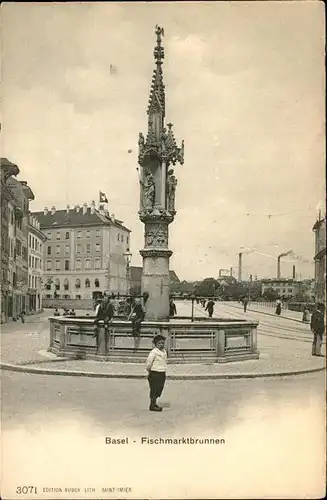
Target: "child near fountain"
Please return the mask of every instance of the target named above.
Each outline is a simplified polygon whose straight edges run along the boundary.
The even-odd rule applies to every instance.
[[[146,369],[148,372],[148,380],[150,388],[150,404],[149,411],[162,411],[162,407],[159,407],[156,403],[157,398],[161,396],[164,386],[166,377],[167,363],[167,354],[164,348],[165,344],[165,337],[161,335],[156,335],[153,340],[155,347],[151,351],[148,356],[146,363]]]

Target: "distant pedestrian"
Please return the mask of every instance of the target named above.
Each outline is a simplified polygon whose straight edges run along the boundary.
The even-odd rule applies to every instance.
[[[324,304],[318,303],[316,309],[313,313],[311,318],[311,322],[310,326],[314,336],[312,346],[312,355],[317,356],[321,356],[321,348],[323,336],[325,330],[324,317]]]
[[[209,318],[212,318],[212,314],[213,316],[215,302],[211,299],[207,302],[205,309],[205,311],[208,311]]]
[[[247,308],[248,304],[249,301],[247,297],[244,297],[243,302],[244,311],[245,313],[247,312]]]
[[[105,340],[105,349],[107,353],[108,340],[109,336],[109,324],[112,319],[114,315],[114,309],[108,296],[105,296],[101,302],[99,308],[97,308],[96,318],[94,322],[95,327],[94,330],[95,330],[94,337],[96,337],[97,347],[99,346],[100,321],[103,321],[104,326]]]
[[[276,315],[280,316],[281,314],[282,309],[282,305],[280,300],[277,300],[276,305],[276,309],[275,311]]]
[[[20,316],[22,324],[23,323],[25,323],[25,310],[22,310]]]
[[[173,316],[177,315],[177,311],[176,306],[173,299],[170,299],[169,306],[169,316],[171,317],[175,317]]]
[[[159,407],[156,402],[157,398],[161,396],[165,385],[167,366],[167,354],[164,348],[165,346],[165,337],[161,335],[156,335],[153,340],[154,347],[149,354],[146,363],[146,369],[148,372],[148,380],[150,388],[150,403],[149,410],[158,412],[162,411],[162,407]]]

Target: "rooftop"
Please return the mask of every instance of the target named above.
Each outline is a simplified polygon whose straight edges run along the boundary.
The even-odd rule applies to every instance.
[[[43,211],[33,212],[32,215],[34,215],[40,223],[40,229],[47,229],[63,227],[97,226],[102,225],[114,226],[129,232],[131,232],[127,227],[123,225],[123,222],[115,218],[114,214],[109,215],[109,212],[103,210],[99,211],[94,206],[88,207],[84,205],[83,207],[78,206],[73,208],[69,208],[57,210],[53,206],[50,211],[47,208]]]

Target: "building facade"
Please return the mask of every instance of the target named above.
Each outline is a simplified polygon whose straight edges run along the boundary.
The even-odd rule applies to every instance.
[[[315,255],[314,259],[315,263],[315,281],[314,294],[317,301],[321,302],[325,302],[326,273],[326,217],[322,218],[322,220],[319,216],[319,219],[313,227],[314,235],[315,233]]]
[[[1,259],[2,265],[1,274],[2,278],[1,291],[1,321],[6,321],[9,319],[17,320],[23,310],[28,313],[28,238],[29,214],[29,202],[34,199],[34,195],[26,181],[19,181],[12,176],[19,173],[18,167],[10,162],[6,158],[1,158],[1,231],[2,252]]]
[[[28,253],[28,290],[29,300],[28,307],[29,313],[36,313],[42,311],[42,299],[43,277],[43,246],[46,240],[46,236],[41,232],[39,221],[32,215],[29,216]]]
[[[6,158],[1,158],[1,182],[0,186],[1,214],[1,224],[0,267],[0,289],[1,295],[0,314],[1,322],[5,322],[11,316],[12,302],[12,285],[10,278],[9,260],[12,249],[9,237],[9,226],[11,222],[12,214],[10,211],[10,205],[15,206],[14,196],[8,185],[8,180],[13,176],[17,176],[19,172],[18,166],[12,163]]]
[[[279,297],[284,297],[282,298],[288,299],[293,298],[301,294],[302,290],[302,281],[297,281],[293,279],[282,278],[276,279],[261,279],[262,289],[262,295],[264,295],[266,291],[272,289],[278,293]]]
[[[68,207],[64,210],[57,210],[54,206],[49,211],[46,207],[43,212],[37,212],[33,214],[40,223],[40,228],[47,238],[43,246],[43,293],[45,298],[80,299],[94,299],[106,292],[125,294],[128,288],[128,283],[126,254],[129,250],[130,242],[130,230],[106,210],[102,204],[97,210],[93,201],[91,206],[83,205],[72,208]]]

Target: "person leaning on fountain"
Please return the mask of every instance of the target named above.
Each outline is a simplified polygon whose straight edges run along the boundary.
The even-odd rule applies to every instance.
[[[109,323],[112,319],[114,315],[114,310],[113,306],[110,301],[109,297],[105,295],[99,306],[96,310],[96,318],[94,322],[95,328],[95,332],[93,336],[96,337],[97,346],[99,347],[99,327],[100,321],[104,322],[105,335],[106,345],[108,337],[109,329]]]
[[[167,363],[167,354],[164,348],[165,344],[165,337],[161,335],[156,335],[153,340],[154,347],[149,354],[146,363],[146,369],[148,373],[148,380],[150,388],[150,402],[149,411],[162,411],[162,407],[160,407],[156,404],[156,400],[160,397],[163,391],[166,379]]]

